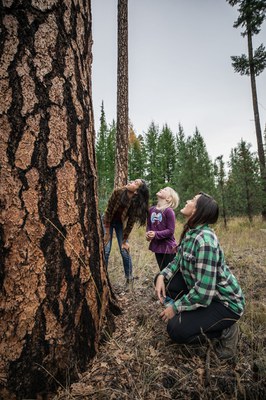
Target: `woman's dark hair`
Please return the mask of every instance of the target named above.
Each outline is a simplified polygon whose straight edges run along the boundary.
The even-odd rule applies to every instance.
[[[142,184],[138,189],[136,193],[133,197],[128,212],[128,217],[132,217],[134,220],[140,224],[140,226],[145,225],[147,220],[148,215],[149,203],[149,191],[146,183],[145,180],[141,179],[142,183]]]
[[[199,192],[199,196],[196,203],[196,209],[195,213],[191,216],[185,225],[180,237],[180,243],[183,238],[188,230],[197,226],[201,224],[213,224],[217,222],[219,215],[219,208],[218,204],[214,199],[214,198],[207,194],[203,192]]]

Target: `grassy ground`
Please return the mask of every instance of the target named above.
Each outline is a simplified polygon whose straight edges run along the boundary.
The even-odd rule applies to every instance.
[[[115,240],[108,270],[111,283],[122,311],[121,315],[115,317],[116,329],[111,337],[101,345],[98,353],[88,367],[87,371],[80,376],[80,380],[58,394],[54,400],[79,399],[160,400],[167,399],[198,400],[213,399],[266,399],[266,290],[266,227],[257,218],[251,226],[245,219],[230,220],[227,231],[222,225],[217,225],[215,229],[225,252],[227,262],[239,280],[246,297],[247,304],[245,314],[240,320],[241,335],[238,350],[238,361],[234,364],[219,361],[212,349],[211,344],[204,346],[194,346],[176,345],[168,338],[165,325],[159,318],[161,307],[153,298],[153,279],[158,270],[154,254],[149,251],[144,229],[134,229],[130,239],[131,251],[136,279],[134,283],[134,291],[130,293],[124,291],[124,278],[121,258]],[[177,239],[182,227],[178,222],[176,230]]]

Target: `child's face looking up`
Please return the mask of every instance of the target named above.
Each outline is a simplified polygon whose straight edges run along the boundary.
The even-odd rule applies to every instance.
[[[160,189],[156,194],[157,197],[161,199],[165,199],[167,201],[171,200],[170,199],[170,194],[167,188],[162,188],[164,189]]]

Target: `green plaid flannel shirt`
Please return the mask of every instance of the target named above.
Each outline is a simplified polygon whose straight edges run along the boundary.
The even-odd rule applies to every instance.
[[[242,315],[244,308],[245,302],[243,294],[237,280],[225,263],[224,255],[217,238],[212,229],[207,225],[201,225],[188,231],[180,244],[176,257],[161,273],[165,278],[166,282],[170,280],[179,269],[182,273],[184,279],[188,288],[189,292],[176,300],[173,306],[176,312],[195,310],[199,307],[206,307],[214,300],[219,300],[227,307],[237,314]]]

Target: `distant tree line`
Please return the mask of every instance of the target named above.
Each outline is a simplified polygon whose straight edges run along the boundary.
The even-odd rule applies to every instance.
[[[259,162],[256,153],[251,151],[251,145],[242,140],[231,151],[229,161],[226,166],[221,154],[213,163],[209,155],[203,138],[198,129],[190,136],[186,136],[181,125],[178,126],[178,133],[173,133],[166,123],[161,129],[152,121],[146,133],[142,135],[136,135],[132,126],[129,127],[129,152],[128,179],[130,180],[140,177],[145,179],[149,185],[152,204],[156,201],[156,192],[161,188],[169,185],[179,193],[181,207],[186,203],[184,202],[200,190],[213,195],[218,201],[225,224],[227,217],[246,215],[250,219],[261,212],[263,196],[263,188],[261,179]],[[107,125],[103,103],[101,109],[100,125],[96,141],[96,152],[98,175],[98,189],[100,210],[103,211],[107,203],[108,198],[114,187],[115,163],[115,148],[116,126],[115,121]]]

